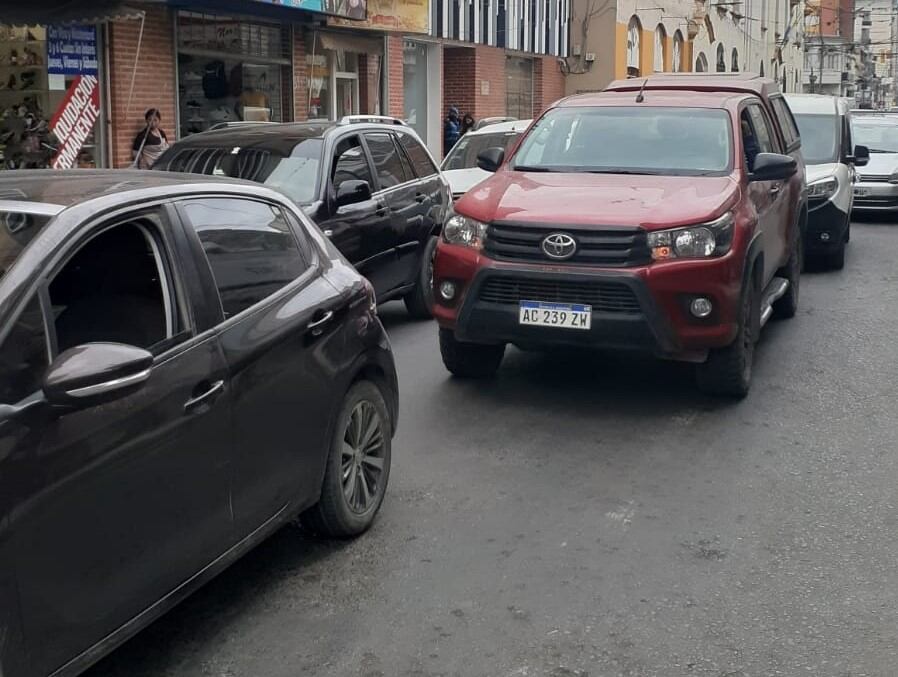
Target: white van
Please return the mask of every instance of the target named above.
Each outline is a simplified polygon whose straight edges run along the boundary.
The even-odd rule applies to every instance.
[[[805,236],[805,252],[807,257],[821,260],[832,268],[841,269],[844,265],[845,244],[850,240],[850,216],[854,198],[855,166],[865,166],[870,155],[865,147],[853,145],[851,136],[850,109],[847,100],[831,96],[810,94],[786,94],[785,97],[794,116],[800,133],[802,152],[805,160],[808,192],[808,221]]]

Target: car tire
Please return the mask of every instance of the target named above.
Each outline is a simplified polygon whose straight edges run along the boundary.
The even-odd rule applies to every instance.
[[[788,319],[794,317],[798,310],[801,274],[803,268],[804,248],[803,238],[799,232],[789,260],[786,265],[777,272],[777,276],[785,278],[789,283],[789,287],[781,298],[773,303],[773,317],[777,319]]]
[[[827,267],[832,270],[843,270],[845,263],[845,251],[846,249],[844,241],[834,250],[826,255],[825,262]]]
[[[391,457],[392,423],[383,397],[377,386],[368,381],[360,381],[352,386],[345,398],[337,418],[326,464],[321,496],[317,504],[303,513],[300,519],[303,526],[318,534],[333,538],[349,538],[360,535],[371,526],[383,501],[390,473]]]
[[[451,330],[441,328],[439,332],[439,340],[441,355],[446,369],[456,376],[464,378],[487,378],[494,375],[498,369],[504,356],[505,344],[492,345],[468,343],[458,341]]]
[[[437,237],[431,237],[425,247],[415,288],[404,297],[404,302],[410,316],[415,319],[430,319],[432,315],[433,295],[433,261],[437,244]]]
[[[710,395],[743,398],[748,394],[750,388],[755,345],[754,327],[758,325],[754,320],[756,302],[754,284],[749,283],[742,296],[742,304],[739,330],[735,339],[729,346],[711,351],[705,363],[697,365],[696,374],[698,387],[703,392]]]

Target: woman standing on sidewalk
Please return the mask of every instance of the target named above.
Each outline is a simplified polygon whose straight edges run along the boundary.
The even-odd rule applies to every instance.
[[[145,114],[146,127],[136,135],[132,146],[133,168],[144,169],[150,169],[154,163],[169,146],[166,133],[160,128],[161,114],[157,108],[150,108]]]

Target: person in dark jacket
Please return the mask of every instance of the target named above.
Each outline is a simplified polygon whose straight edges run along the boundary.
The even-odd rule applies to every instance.
[[[460,136],[463,136],[470,131],[474,130],[475,123],[475,119],[471,113],[465,113],[462,119]]]
[[[461,133],[461,122],[459,116],[459,111],[455,106],[449,108],[448,115],[444,123],[444,155],[448,154],[460,137]]]

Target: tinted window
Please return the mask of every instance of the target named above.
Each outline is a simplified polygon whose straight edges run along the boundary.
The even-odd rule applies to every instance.
[[[751,120],[752,126],[758,145],[758,152],[771,153],[779,152],[774,142],[772,131],[764,115],[760,105],[754,104],[749,106],[747,110]]]
[[[803,136],[800,125],[796,121],[791,112],[786,101],[781,97],[776,97],[771,100],[773,109],[779,123],[782,129],[787,145],[790,146],[797,141]]]
[[[177,145],[154,164],[153,170],[194,173],[245,179],[280,190],[297,203],[308,203],[316,198],[322,146],[322,140],[317,138],[304,140],[294,147],[289,156],[270,151],[230,146],[224,147],[179,148]]]
[[[295,238],[281,210],[260,202],[246,200],[221,198],[187,202],[184,208],[190,222],[198,235],[218,288],[225,317],[232,316],[257,303],[296,279],[307,268]]]
[[[406,177],[398,149],[394,143],[391,135],[387,133],[368,133],[365,137],[379,181],[380,189],[386,189],[404,182],[412,177]]]
[[[728,114],[724,110],[662,107],[567,107],[550,110],[530,129],[514,156],[515,169],[527,168],[536,171],[662,174],[671,175],[696,175],[726,172],[731,164],[732,135]]]
[[[835,162],[838,160],[839,117],[835,115],[822,115],[800,114],[796,116],[802,140],[802,151],[807,164],[819,164]]]
[[[335,192],[345,180],[362,180],[368,182],[373,192],[374,183],[367,157],[358,136],[352,136],[340,141],[335,149],[332,173],[332,181]]]
[[[498,147],[508,151],[522,132],[499,132],[501,133],[479,134],[467,135],[461,138],[458,143],[454,146],[444,161],[443,166],[444,171],[477,167],[477,156],[483,151],[489,148]]]
[[[35,297],[26,307],[12,328],[0,350],[0,404],[14,404],[31,395],[40,389],[43,376],[48,365],[46,334],[39,302]]]
[[[416,172],[419,177],[425,177],[436,173],[437,169],[426,150],[418,141],[408,134],[400,134],[399,137],[402,145],[414,166]]]

